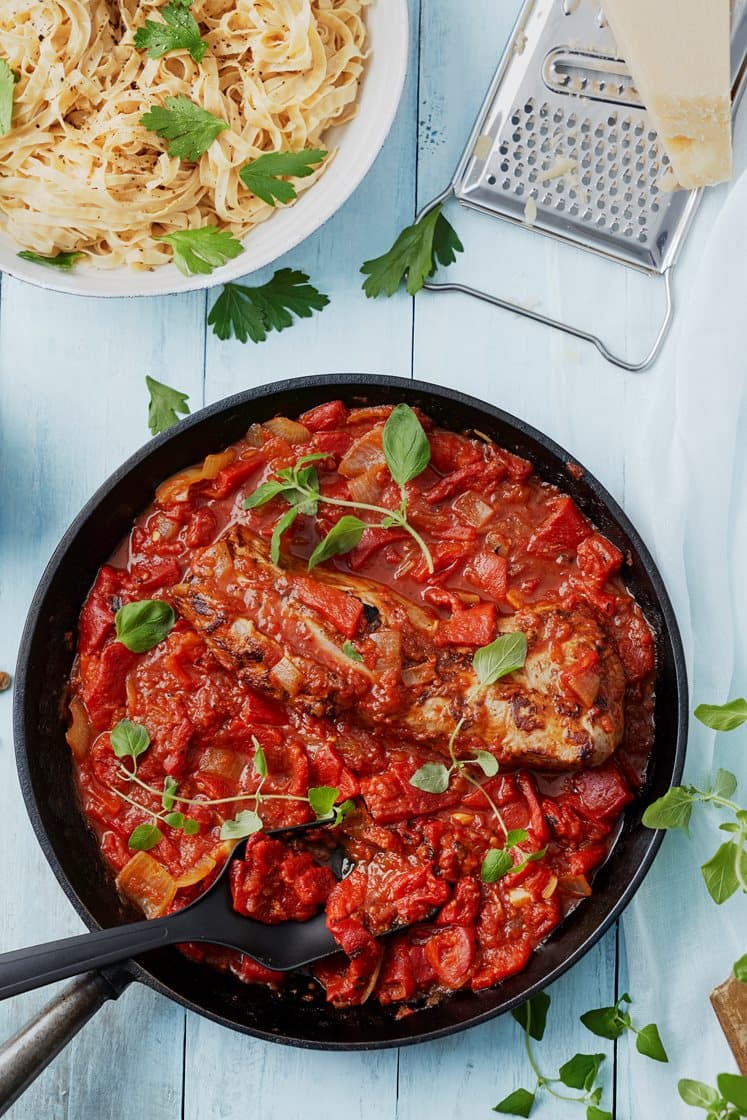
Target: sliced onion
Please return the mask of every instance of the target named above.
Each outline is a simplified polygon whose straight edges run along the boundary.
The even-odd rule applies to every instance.
[[[383,671],[399,667],[401,663],[401,635],[398,631],[390,630],[380,630],[369,636],[370,640],[376,645],[378,654],[375,665],[377,671]]]
[[[477,528],[481,528],[491,520],[494,514],[493,508],[476,493],[472,491],[468,491],[455,498],[452,504],[454,509],[463,521]]]
[[[524,906],[532,901],[531,895],[524,887],[516,887],[508,891],[508,897],[513,906],[518,907]]]
[[[251,425],[246,434],[245,441],[249,447],[260,448],[264,445],[265,440],[264,435],[264,427],[260,424],[256,423]]]
[[[559,881],[557,875],[551,873],[551,876],[541,893],[543,898],[547,900],[550,899],[557,889]]]
[[[376,465],[363,473],[350,478],[348,485],[351,497],[355,501],[372,504],[379,504],[381,500],[383,489],[379,476],[381,471],[380,465]]]
[[[272,680],[281,687],[292,697],[298,693],[303,682],[303,675],[288,657],[283,657],[272,669],[269,674]]]
[[[284,440],[291,444],[307,443],[311,438],[311,434],[305,426],[297,422],[281,416],[273,418],[265,422],[263,426],[275,436]]]
[[[435,670],[434,665],[430,662],[425,662],[418,665],[412,666],[403,670],[401,674],[402,683],[407,687],[419,687],[432,682],[435,676]]]
[[[176,888],[179,889],[194,885],[204,879],[212,872],[216,865],[216,860],[207,854],[203,854],[198,861],[194,864],[192,868],[185,872],[175,880]]]
[[[93,730],[90,724],[85,706],[79,697],[74,697],[69,706],[72,721],[66,733],[66,739],[77,761],[82,761],[87,754],[93,737]]]
[[[577,875],[575,876],[563,876],[560,881],[560,886],[565,893],[574,897],[589,897],[592,893],[592,889],[587,878],[583,875]]]
[[[188,469],[166,480],[156,491],[156,502],[163,507],[175,501],[186,501],[191,486],[201,481],[214,479],[224,467],[228,466],[235,458],[235,452],[232,448],[221,453],[207,456],[202,465]]]
[[[355,442],[340,462],[338,469],[339,474],[346,478],[353,477],[386,464],[382,443],[383,427],[372,429]]]
[[[176,882],[167,869],[146,851],[138,851],[128,862],[116,878],[116,884],[120,892],[141,908],[148,918],[163,915],[174,898],[177,890]]]

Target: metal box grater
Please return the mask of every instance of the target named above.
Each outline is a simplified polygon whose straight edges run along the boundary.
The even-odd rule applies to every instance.
[[[658,355],[672,321],[671,271],[700,201],[702,191],[667,190],[668,161],[595,0],[526,0],[450,185],[421,211],[420,218],[453,195],[461,204],[510,221],[653,276],[663,277],[666,297],[666,316],[651,350],[640,362],[630,362],[612,353],[596,335],[462,284],[426,281],[429,290],[464,292],[592,343],[607,360],[629,371],[648,369]],[[732,0],[732,70],[734,111],[740,100],[747,70],[747,0]]]

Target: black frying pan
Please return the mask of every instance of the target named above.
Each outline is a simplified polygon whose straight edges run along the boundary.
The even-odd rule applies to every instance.
[[[422,1042],[461,1030],[509,1010],[557,978],[594,945],[632,898],[652,862],[663,836],[645,829],[640,821],[644,806],[679,781],[683,769],[687,723],[687,682],[681,641],[667,593],[649,552],[621,509],[589,472],[569,473],[570,455],[543,435],[500,410],[452,390],[403,379],[362,375],[339,375],[323,378],[301,378],[251,390],[205,409],[139,450],[101,487],[75,520],[51,559],[32,602],[22,641],[16,676],[14,722],[17,763],[24,798],[35,832],[58,881],[82,919],[93,930],[139,917],[122,902],[100,856],[97,843],[77,808],[70,754],[63,737],[62,699],[71,666],[78,614],[97,571],[128,531],[135,516],[150,503],[155,487],[168,476],[239,438],[252,423],[280,414],[292,416],[336,396],[350,404],[406,402],[420,407],[442,426],[456,430],[477,428],[511,451],[533,460],[539,475],[571,494],[585,514],[632,560],[624,576],[655,631],[658,667],[655,742],[646,793],[627,809],[622,833],[609,860],[596,876],[594,893],[555,931],[524,972],[487,991],[460,994],[397,1021],[390,1012],[373,1004],[344,1011],[298,999],[290,988],[278,995],[190,961],[173,948],[156,951],[115,971],[92,974],[76,982],[0,1051],[0,1113],[5,1109],[106,999],[114,998],[135,979],[218,1023],[269,1040],[325,1050],[373,1049]]]

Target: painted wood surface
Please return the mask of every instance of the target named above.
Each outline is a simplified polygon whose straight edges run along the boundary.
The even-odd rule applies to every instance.
[[[258,346],[219,341],[204,328],[211,293],[140,301],[93,301],[55,295],[3,278],[0,298],[0,669],[12,667],[26,610],[42,568],[67,524],[94,489],[147,436],[144,374],[149,373],[188,392],[193,409],[244,388],[302,374],[354,371],[392,373],[457,386],[529,421],[566,446],[598,476],[634,518],[647,516],[646,478],[638,462],[642,427],[666,409],[662,378],[675,379],[673,340],[653,374],[623,376],[585,346],[460,296],[426,294],[368,302],[360,290],[359,264],[384,250],[419,207],[448,182],[518,10],[518,0],[411,0],[413,36],[408,84],[392,135],[363,185],[326,227],[278,263],[305,268],[332,302],[325,311]],[[517,1026],[509,1018],[431,1045],[367,1054],[312,1053],[266,1044],[224,1030],[137,986],[104,1010],[9,1113],[16,1120],[228,1120],[252,1114],[267,1120],[325,1120],[336,1113],[358,1120],[475,1120],[529,1076]],[[646,349],[661,310],[651,281],[578,256],[527,231],[508,228],[473,213],[459,212],[453,217],[467,250],[451,273],[536,307],[592,325],[634,356]],[[613,931],[553,990],[554,1008],[542,1058],[550,1071],[576,1050],[606,1050],[605,1101],[615,1103],[618,1120],[683,1116],[674,1087],[678,1075],[698,1076],[707,1070],[649,1069],[624,1040],[616,1047],[590,1039],[577,1021],[582,1010],[611,1001],[628,981],[645,1000],[655,962],[627,959],[624,927]],[[5,859],[0,860],[0,949],[69,934],[81,928],[35,844],[21,801],[12,754],[9,693],[0,695],[0,775]],[[724,194],[714,190],[702,212],[679,272],[682,287],[691,280]],[[7,1036],[46,1000],[48,991],[0,1004],[0,1035]],[[542,1120],[582,1114],[572,1107],[543,1102],[535,1114]],[[708,1018],[704,991],[695,1006]],[[727,1061],[717,1039],[714,1060]],[[710,906],[701,892],[693,905]],[[677,605],[688,611],[684,590]]]

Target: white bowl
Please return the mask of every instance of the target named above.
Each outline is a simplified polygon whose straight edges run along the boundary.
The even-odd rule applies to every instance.
[[[249,274],[275,261],[323,225],[345,202],[368,172],[388,135],[400,101],[407,70],[409,31],[407,0],[374,0],[366,13],[370,51],[359,96],[357,116],[350,123],[328,132],[324,142],[338,150],[327,171],[292,205],[281,209],[251,230],[244,240],[245,252],[209,275],[185,276],[171,263],[147,273],[123,267],[107,271],[80,262],[70,274],[22,260],[17,256],[20,246],[0,232],[0,271],[47,289],[82,295],[106,297],[161,295],[203,289]]]

